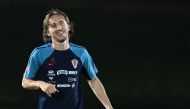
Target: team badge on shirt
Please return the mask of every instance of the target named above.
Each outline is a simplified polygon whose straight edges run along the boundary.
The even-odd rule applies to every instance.
[[[78,60],[77,59],[73,59],[72,61],[71,59],[71,62],[74,68],[76,69],[78,64]]]

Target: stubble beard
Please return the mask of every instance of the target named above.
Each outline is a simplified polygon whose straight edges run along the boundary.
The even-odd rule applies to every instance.
[[[61,43],[65,42],[68,38],[68,36],[60,36],[64,38],[59,38],[59,36],[54,36],[53,39],[57,42]]]

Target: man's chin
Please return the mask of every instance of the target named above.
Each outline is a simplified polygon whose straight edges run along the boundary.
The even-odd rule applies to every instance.
[[[66,41],[67,39],[67,37],[63,36],[58,36],[53,38],[55,39],[53,40],[57,40],[56,41],[61,43]]]
[[[65,42],[65,40],[58,40],[59,43],[61,43]]]
[[[63,43],[61,42],[65,42],[67,38],[63,38],[61,39],[57,39],[57,41]]]

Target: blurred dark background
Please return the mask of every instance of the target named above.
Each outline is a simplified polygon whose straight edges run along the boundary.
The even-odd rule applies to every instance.
[[[53,8],[57,8],[67,13],[70,18],[75,24],[75,34],[71,37],[71,42],[85,46],[89,51],[99,70],[98,76],[103,83],[110,99],[115,109],[161,109],[165,108],[180,109],[189,109],[190,95],[190,36],[190,2],[180,0],[176,1],[170,0],[169,1],[151,0],[142,1],[138,0],[95,0],[91,1],[87,0],[28,0],[1,0],[0,5],[0,9],[1,15],[0,20],[1,24],[0,28],[1,36],[1,67],[0,90],[0,109],[13,108],[36,109],[37,105],[37,97],[35,91],[24,90],[21,86],[21,79],[30,54],[35,47],[43,44],[42,37],[42,23],[47,11]],[[84,77],[83,85],[84,101],[85,109],[104,109],[89,87]]]

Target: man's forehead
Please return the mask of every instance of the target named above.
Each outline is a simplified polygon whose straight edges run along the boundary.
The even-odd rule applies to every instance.
[[[49,23],[59,22],[60,21],[64,21],[65,20],[64,16],[60,15],[52,15],[49,19]]]

